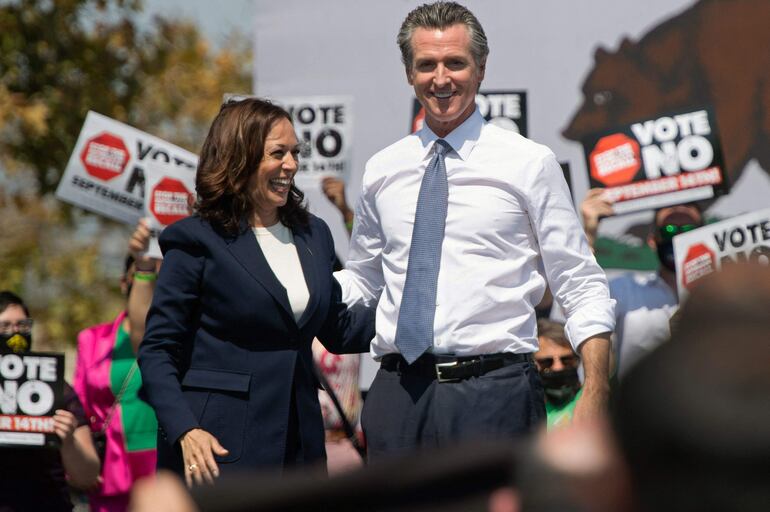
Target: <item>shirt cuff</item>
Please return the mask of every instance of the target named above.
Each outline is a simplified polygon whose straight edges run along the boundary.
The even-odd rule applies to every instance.
[[[576,353],[578,353],[579,346],[588,339],[599,334],[613,332],[615,327],[615,317],[614,312],[616,300],[612,299],[602,299],[582,306],[570,314],[565,325],[565,332]]]

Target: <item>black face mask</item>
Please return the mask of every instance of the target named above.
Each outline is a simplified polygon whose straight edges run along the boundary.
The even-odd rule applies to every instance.
[[[673,240],[669,240],[667,241],[659,241],[657,244],[657,254],[660,262],[663,266],[671,271],[671,272],[675,272],[675,260],[674,255]]]
[[[565,404],[572,400],[577,393],[581,386],[576,368],[570,368],[558,371],[541,372],[540,375],[544,388],[545,395],[548,402],[556,406],[560,406]]]
[[[29,352],[31,345],[31,334],[27,334],[18,332],[18,333],[0,334],[0,352],[12,352],[16,353]]]

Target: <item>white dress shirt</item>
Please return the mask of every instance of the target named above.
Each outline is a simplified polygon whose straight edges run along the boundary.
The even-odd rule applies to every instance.
[[[478,110],[444,139],[454,148],[445,158],[448,182],[448,208],[437,289],[433,352],[458,356],[506,352],[525,353],[537,351],[535,306],[542,299],[547,282],[567,316],[566,331],[574,347],[594,335],[614,330],[614,302],[610,298],[605,274],[594,259],[576,215],[563,174],[551,150],[511,131],[486,123]],[[334,274],[342,286],[344,302],[377,304],[376,325],[378,330],[370,351],[375,359],[398,350],[394,343],[400,303],[404,287],[418,192],[437,137],[425,123],[424,127],[374,155],[367,163],[363,180],[363,189],[357,205],[346,269]]]

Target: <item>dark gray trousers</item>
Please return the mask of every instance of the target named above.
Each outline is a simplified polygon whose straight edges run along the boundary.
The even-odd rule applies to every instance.
[[[501,439],[515,439],[530,433],[539,425],[545,422],[544,393],[537,370],[533,362],[519,362],[481,375],[456,382],[439,382],[426,371],[416,371],[408,367],[401,370],[380,368],[367,394],[362,413],[362,426],[366,436],[369,461],[375,461],[387,456],[403,454],[426,448],[451,447],[462,441]]]

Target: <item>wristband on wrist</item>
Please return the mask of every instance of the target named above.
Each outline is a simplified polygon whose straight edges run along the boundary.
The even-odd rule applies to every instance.
[[[157,280],[157,274],[153,271],[134,271],[134,279],[139,281],[143,281],[150,282]]]

